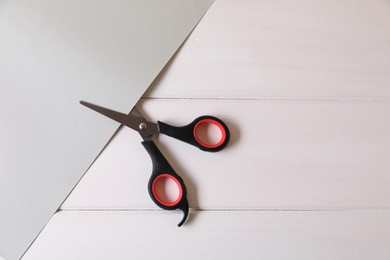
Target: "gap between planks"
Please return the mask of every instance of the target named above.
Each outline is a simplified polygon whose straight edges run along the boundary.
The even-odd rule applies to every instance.
[[[374,207],[370,208],[342,208],[338,209],[326,208],[302,209],[287,208],[273,209],[190,209],[191,212],[354,212],[358,213],[363,212],[385,212],[390,213],[390,208],[377,208]],[[66,208],[68,209],[60,209],[56,212],[165,212],[164,210],[158,209],[72,209]]]
[[[272,97],[248,97],[242,96],[244,97],[142,97],[139,101],[158,100],[184,100],[182,101],[189,100],[207,100],[230,101],[255,101],[288,102],[295,102],[293,101],[309,103],[312,102],[314,103],[317,102],[390,102],[390,98],[377,99],[379,98],[302,98],[298,97],[294,98],[288,97],[280,97],[276,98]]]

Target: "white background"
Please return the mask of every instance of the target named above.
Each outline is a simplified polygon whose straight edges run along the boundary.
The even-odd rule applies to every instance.
[[[198,115],[210,114],[220,117],[230,126],[232,136],[230,146],[220,153],[206,153],[165,136],[160,136],[158,146],[187,184],[191,209],[189,221],[181,229],[176,226],[181,218],[181,212],[169,212],[158,209],[149,198],[146,185],[151,171],[150,158],[140,143],[140,137],[130,129],[121,129],[81,181],[26,254],[23,260],[42,259],[325,259],[390,259],[390,3],[384,0],[360,1],[217,0],[175,57],[137,105],[149,118],[177,125],[185,125]]]

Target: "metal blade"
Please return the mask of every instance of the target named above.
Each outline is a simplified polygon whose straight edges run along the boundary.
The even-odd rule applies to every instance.
[[[112,119],[136,131],[140,133],[140,134],[145,140],[150,138],[154,134],[158,132],[157,124],[152,123],[146,120],[142,117],[135,116],[122,113],[112,110],[96,105],[90,103],[85,101],[80,101],[80,105],[81,104],[91,109]]]

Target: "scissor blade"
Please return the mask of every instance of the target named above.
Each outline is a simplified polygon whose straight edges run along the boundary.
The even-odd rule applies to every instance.
[[[92,104],[88,102],[84,101],[80,101],[80,105],[81,104],[87,107],[120,123],[140,133],[143,137],[146,136],[150,136],[154,134],[154,131],[157,131],[157,125],[154,124],[140,117],[138,117],[121,113],[107,108]],[[143,122],[147,127],[145,129],[141,129],[140,126]]]

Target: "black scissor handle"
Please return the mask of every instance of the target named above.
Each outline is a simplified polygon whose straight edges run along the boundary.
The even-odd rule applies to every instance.
[[[151,198],[156,205],[165,210],[173,210],[178,209],[182,210],[184,214],[182,219],[178,225],[180,227],[184,223],[188,216],[189,208],[187,197],[187,190],[185,185],[182,179],[173,169],[157,147],[153,141],[143,141],[142,144],[145,148],[150,156],[152,160],[153,166],[152,174],[149,180],[148,185],[148,191]],[[179,189],[179,194],[178,198],[174,202],[166,201],[158,195],[156,188],[157,182],[164,178],[168,178],[174,181],[177,185]]]
[[[204,151],[215,152],[219,151],[225,148],[228,143],[230,139],[230,132],[226,124],[221,120],[212,116],[207,115],[196,118],[194,121],[187,125],[179,127],[172,126],[162,122],[158,121],[159,132],[192,145],[197,147]],[[217,126],[221,133],[221,139],[216,143],[207,143],[202,140],[199,135],[199,130],[202,126],[208,124]]]

